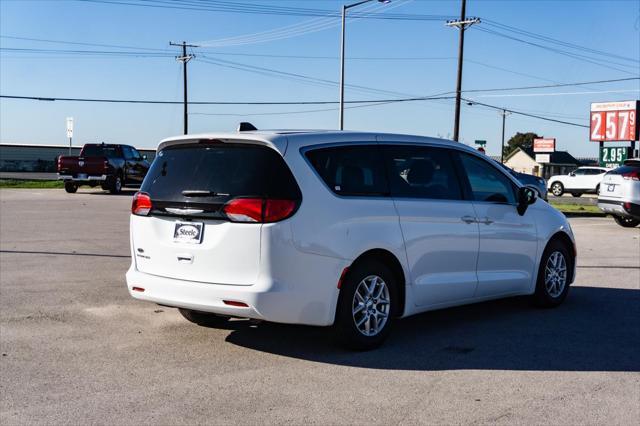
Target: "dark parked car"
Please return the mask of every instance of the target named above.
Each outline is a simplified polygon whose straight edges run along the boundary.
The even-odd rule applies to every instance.
[[[149,162],[133,146],[114,144],[103,144],[85,144],[81,151],[79,156],[59,156],[57,166],[58,178],[64,181],[66,192],[75,193],[80,185],[87,185],[94,187],[98,185],[114,194],[120,192],[123,186],[140,186],[150,166]]]
[[[497,163],[499,164],[520,182],[524,185],[533,189],[537,192],[538,197],[548,202],[547,191],[547,185],[545,179],[537,176],[518,172],[501,163]]]

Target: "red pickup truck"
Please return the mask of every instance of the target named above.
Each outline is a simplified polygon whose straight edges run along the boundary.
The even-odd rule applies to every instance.
[[[111,194],[119,193],[124,186],[140,186],[149,168],[149,162],[134,147],[126,145],[101,143],[103,144],[85,144],[81,151],[79,156],[60,156],[57,163],[58,179],[64,181],[65,189],[68,193],[75,193],[80,185],[88,185],[92,187],[99,185],[105,190],[109,190]]]

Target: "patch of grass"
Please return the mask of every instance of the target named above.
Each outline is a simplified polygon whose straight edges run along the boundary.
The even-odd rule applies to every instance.
[[[552,206],[557,209],[564,213],[589,213],[587,214],[597,213],[604,214],[597,206],[591,205],[564,204],[560,203],[551,203]]]
[[[55,189],[64,188],[64,184],[62,181],[54,180],[29,180],[7,179],[0,179],[0,188],[6,188],[29,189]]]

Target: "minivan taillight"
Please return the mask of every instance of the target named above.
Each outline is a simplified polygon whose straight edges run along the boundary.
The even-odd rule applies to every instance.
[[[625,173],[622,174],[623,179],[639,181],[640,179],[640,170],[632,170],[632,171]]]
[[[152,202],[150,197],[147,193],[141,192],[137,192],[133,198],[131,210],[132,214],[143,216],[148,215],[152,207]]]
[[[237,198],[230,201],[224,206],[223,211],[230,220],[234,222],[242,222],[265,223],[275,222],[286,219],[294,213],[297,204],[294,200],[250,198]]]

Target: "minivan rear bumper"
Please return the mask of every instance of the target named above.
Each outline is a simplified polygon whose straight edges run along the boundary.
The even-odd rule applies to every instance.
[[[336,287],[320,286],[316,287],[316,294],[310,294],[308,286],[296,288],[275,283],[267,285],[261,284],[246,286],[194,282],[162,277],[140,272],[132,265],[126,275],[127,287],[131,296],[137,299],[177,308],[183,308],[224,315],[283,323],[325,326],[333,324],[338,291]],[[236,306],[238,302],[246,304],[246,307]],[[237,302],[231,305],[225,302]],[[322,304],[318,299],[324,299]],[[319,290],[325,294],[318,294]]]

